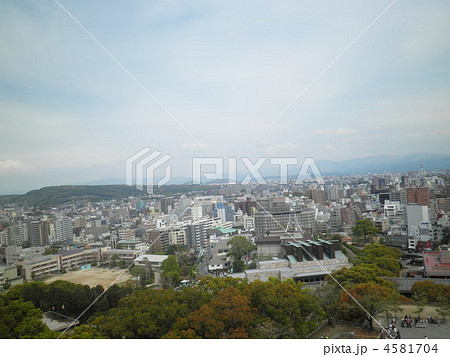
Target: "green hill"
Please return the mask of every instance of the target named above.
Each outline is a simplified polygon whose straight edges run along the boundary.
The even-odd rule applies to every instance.
[[[65,185],[63,186],[50,186],[30,191],[22,195],[0,195],[0,205],[13,204],[13,203],[42,208],[54,207],[75,200],[82,200],[97,201],[113,199],[121,199],[133,196],[147,196],[145,192],[126,185]],[[159,188],[155,188],[154,193],[160,195],[173,195],[182,193],[197,192],[205,194],[211,194],[217,191],[217,187],[205,185],[169,185]]]
[[[100,185],[96,186],[80,185],[68,185],[66,186],[52,186],[30,191],[22,195],[10,195],[0,196],[0,204],[7,204],[14,203],[27,205],[31,206],[48,207],[56,206],[74,200],[91,200],[95,201],[99,200],[118,199],[134,196],[140,196],[144,194],[143,192],[134,188],[124,185]]]

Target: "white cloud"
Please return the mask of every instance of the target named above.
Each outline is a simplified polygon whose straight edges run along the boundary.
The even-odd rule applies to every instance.
[[[1,160],[0,163],[0,175],[5,175],[13,173],[24,173],[30,171],[34,169],[34,166],[26,164],[26,163],[20,160]]]

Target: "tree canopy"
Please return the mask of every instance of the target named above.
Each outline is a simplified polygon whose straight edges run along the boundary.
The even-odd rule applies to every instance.
[[[379,233],[378,229],[374,226],[373,222],[369,219],[367,218],[365,219],[357,220],[352,228],[352,232],[355,237],[364,241],[362,242],[368,243],[370,239],[371,238],[375,236]]]

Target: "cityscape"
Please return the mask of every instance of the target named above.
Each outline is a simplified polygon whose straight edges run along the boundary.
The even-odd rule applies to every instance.
[[[189,357],[201,354],[273,356],[288,351],[315,356],[408,354],[446,356],[450,350],[450,66],[450,2],[441,0],[321,1],[137,1],[7,0],[0,2],[0,257],[0,352],[38,356],[63,352],[67,357],[91,354],[170,353]]]
[[[252,183],[246,185],[218,183],[164,186],[171,193],[159,193],[157,189],[151,195],[128,186],[91,186],[91,194],[97,192],[98,197],[87,199],[74,186],[48,187],[47,195],[63,191],[66,200],[57,205],[48,204],[41,198],[42,206],[32,206],[16,197],[5,196],[10,202],[2,204],[0,234],[1,250],[0,283],[7,301],[18,294],[25,300],[35,301],[33,289],[43,289],[40,294],[68,294],[84,287],[105,297],[104,310],[112,282],[117,290],[114,294],[125,299],[100,313],[90,299],[70,303],[65,300],[50,304],[51,296],[44,298],[36,308],[44,309],[39,332],[44,337],[73,336],[118,338],[116,329],[100,326],[93,328],[100,321],[114,318],[111,308],[125,308],[127,301],[146,291],[156,292],[170,290],[178,294],[198,292],[218,284],[223,287],[209,305],[223,293],[245,294],[242,286],[251,289],[263,284],[287,287],[296,284],[298,297],[308,308],[299,317],[300,321],[290,321],[287,327],[270,315],[241,321],[242,326],[234,328],[223,326],[220,334],[214,335],[206,324],[201,330],[193,321],[189,329],[181,329],[179,319],[186,315],[174,316],[173,325],[141,334],[133,328],[122,332],[128,338],[194,337],[212,338],[237,336],[251,338],[323,338],[325,330],[330,338],[352,334],[359,338],[423,338],[424,332],[431,338],[447,338],[450,328],[446,322],[450,309],[450,252],[448,247],[450,234],[450,187],[448,171],[425,171],[422,167],[416,171],[397,173],[312,178],[299,184],[293,179],[282,185],[275,179],[268,179],[267,185]],[[357,292],[359,288],[368,289],[380,302],[367,318],[366,310],[374,301],[361,299],[362,308],[348,300],[347,289]],[[88,317],[97,311],[98,316],[90,324],[82,312],[89,307]],[[108,190],[117,196],[122,192],[128,197],[103,199]],[[411,330],[400,316],[414,316]],[[8,337],[24,337],[11,325]],[[390,328],[386,317],[399,320],[398,326]],[[313,307],[306,304],[308,298],[317,300]],[[329,310],[331,300],[335,308]]]

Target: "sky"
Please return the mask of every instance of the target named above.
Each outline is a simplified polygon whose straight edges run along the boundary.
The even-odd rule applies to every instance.
[[[110,177],[125,178],[125,160],[145,146],[172,156],[173,176],[190,177],[192,157],[312,157],[316,160],[341,160],[384,154],[391,155],[418,152],[450,154],[450,134],[450,3],[446,1],[397,1],[335,62],[337,58],[393,1],[274,1],[270,2],[226,1],[85,1],[59,0],[60,4],[112,55],[122,68],[113,60],[52,0],[2,0],[0,6],[0,193],[19,193],[49,185],[80,183]],[[263,135],[259,136],[313,81],[312,86]],[[149,95],[126,74],[125,69],[145,88]],[[334,61],[333,65],[317,80],[318,76]]]

